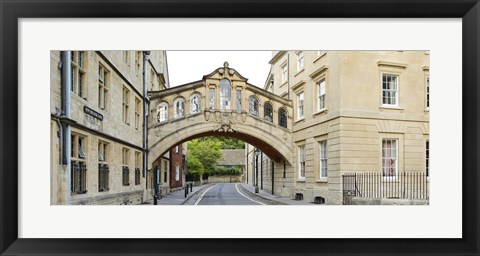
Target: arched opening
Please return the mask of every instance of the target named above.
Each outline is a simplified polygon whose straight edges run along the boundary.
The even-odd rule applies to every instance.
[[[279,126],[286,128],[287,128],[287,113],[285,109],[284,108],[280,108],[279,110],[278,117],[278,122]]]
[[[182,98],[178,98],[174,100],[174,117],[175,119],[184,117],[185,109],[185,100]]]
[[[264,118],[266,121],[273,122],[273,108],[271,104],[267,102],[264,105]]]
[[[231,108],[231,84],[229,80],[227,79],[223,79],[221,80],[220,81],[220,109],[223,110],[230,110]]]
[[[195,114],[200,113],[201,107],[201,98],[200,94],[196,94],[198,93],[194,94],[190,97],[190,114]]]
[[[168,104],[165,102],[161,102],[161,103],[157,105],[157,123],[159,123],[166,122],[168,119]]]
[[[250,96],[249,99],[249,113],[254,116],[259,116],[259,103],[258,99],[254,96]]]

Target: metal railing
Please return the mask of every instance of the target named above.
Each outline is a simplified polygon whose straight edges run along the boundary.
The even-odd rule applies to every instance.
[[[384,175],[380,172],[366,172],[346,173],[342,175],[344,200],[348,203],[349,199],[344,197],[371,198],[379,199],[384,198],[407,199],[414,199],[429,200],[429,177],[423,172],[413,172],[403,172],[393,176],[388,176]]]

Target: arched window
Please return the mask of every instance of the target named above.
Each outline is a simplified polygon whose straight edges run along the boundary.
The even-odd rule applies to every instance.
[[[193,114],[200,113],[201,103],[201,99],[199,94],[195,94],[190,97],[190,114]]]
[[[231,108],[231,85],[229,80],[227,79],[223,79],[221,80],[220,81],[220,109],[225,110],[230,110]]]
[[[168,120],[168,104],[164,102],[163,102],[158,105],[157,106],[157,122],[159,123],[164,122]]]
[[[264,105],[264,118],[266,121],[273,122],[273,109],[271,104],[267,102]]]
[[[182,98],[179,98],[174,101],[174,118],[180,118],[184,116],[185,102],[186,101]]]
[[[252,96],[250,96],[249,101],[249,112],[251,115],[258,116],[259,111],[259,106],[258,99],[256,97]]]
[[[281,108],[279,110],[278,116],[279,120],[278,121],[280,126],[286,128],[287,128],[287,114],[285,109]]]

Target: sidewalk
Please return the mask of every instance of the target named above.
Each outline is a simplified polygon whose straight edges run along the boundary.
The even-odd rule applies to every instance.
[[[211,185],[212,184],[203,184],[205,185],[195,186],[192,188],[192,192],[188,191],[188,194],[186,198],[185,195],[185,190],[184,188],[176,191],[174,191],[166,195],[162,195],[163,197],[159,200],[157,201],[158,205],[180,205],[185,204],[186,201],[190,199],[195,199],[191,197],[198,197],[199,191],[201,191],[207,187]],[[153,199],[150,200],[145,202],[144,205],[153,205]]]
[[[252,184],[238,183],[240,188],[242,188],[242,191],[247,193],[247,197],[248,196],[263,203],[267,205],[318,205],[311,202],[308,202],[304,200],[295,200],[290,198],[274,195],[271,194],[262,190],[259,190],[259,193],[255,193],[255,188]]]

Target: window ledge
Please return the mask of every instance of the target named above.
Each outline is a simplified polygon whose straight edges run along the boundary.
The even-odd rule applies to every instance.
[[[305,70],[305,68],[300,69],[302,70],[297,71],[297,73],[293,76],[296,77],[297,76]]]
[[[284,86],[288,83],[288,79],[287,81],[285,81],[279,86],[280,88]]]
[[[314,64],[316,62],[328,53],[326,52],[324,52],[318,56],[313,62]]]
[[[328,183],[328,178],[319,178],[321,179],[317,179],[316,182],[319,183]]]
[[[314,113],[313,116],[314,116],[324,113],[328,113],[328,109],[327,108],[323,108],[325,109],[322,109]]]
[[[298,177],[297,182],[304,183],[306,182],[305,179],[306,178],[299,178]]]
[[[295,120],[294,123],[298,123],[305,120],[305,117],[302,117],[302,118]]]
[[[429,108],[425,108],[424,111],[425,112],[429,112],[430,109]]]
[[[402,111],[405,109],[398,106],[390,105],[382,105],[378,108],[381,110],[387,109],[392,110],[398,110]]]

